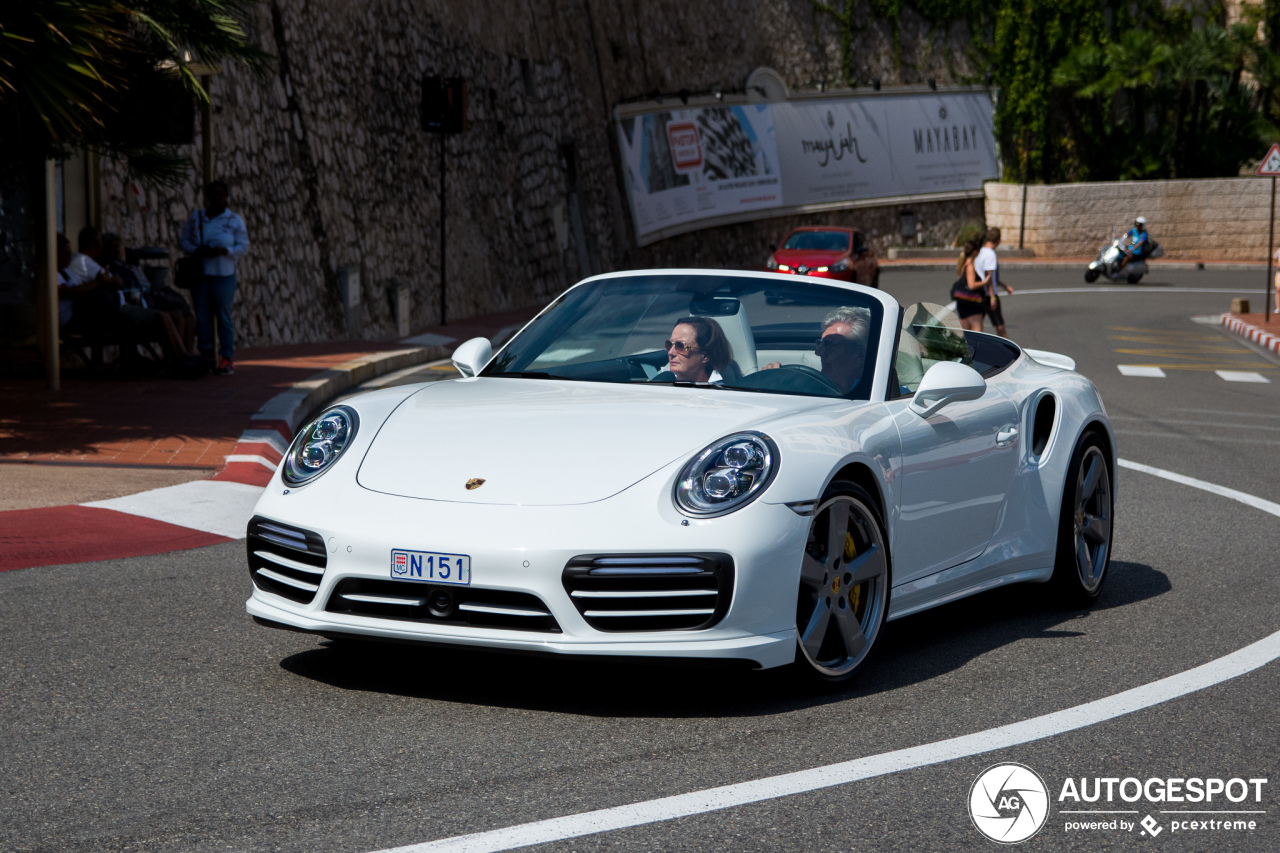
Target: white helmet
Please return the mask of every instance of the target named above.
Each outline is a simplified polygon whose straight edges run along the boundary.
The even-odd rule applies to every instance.
[[[1138,216],[1135,220],[1136,224],[1144,226],[1146,225],[1146,219],[1142,216]]]

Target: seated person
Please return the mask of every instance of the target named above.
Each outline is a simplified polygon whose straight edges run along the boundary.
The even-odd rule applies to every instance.
[[[126,301],[119,307],[120,314],[130,327],[130,337],[140,342],[155,340],[163,344],[167,356],[172,359],[185,359],[196,357],[195,336],[195,317],[189,312],[157,310],[146,302],[145,293],[151,287],[141,270],[125,264],[122,242],[118,235],[108,233],[103,235],[101,252],[99,258],[109,271],[123,281],[126,289],[136,291],[142,295],[137,305]]]
[[[865,309],[841,307],[833,310],[823,319],[821,336],[815,343],[815,351],[821,362],[821,372],[846,394],[853,390],[861,378],[865,361],[865,354],[870,328],[869,318]],[[764,365],[763,369],[775,369],[781,367],[781,363],[777,361]]]
[[[1135,219],[1134,226],[1126,235],[1128,246],[1123,248],[1124,256],[1116,270],[1118,271],[1122,269],[1133,260],[1142,258],[1145,254],[1150,239],[1146,227],[1145,217],[1139,216]]]
[[[61,253],[64,242],[69,252],[69,244],[64,236],[59,239],[59,262],[62,280],[58,288],[60,325],[81,334],[103,333],[114,334],[118,323],[117,311],[120,299],[117,292],[122,281],[104,269],[96,260],[102,249],[101,234],[97,228],[85,227],[78,235],[79,251],[68,256],[63,267]]]
[[[711,383],[719,384],[723,382],[721,371],[725,370],[732,359],[731,349],[722,330],[715,321],[704,317],[686,317],[677,322],[669,339],[664,343],[668,357],[668,369],[676,381]],[[659,381],[667,380],[665,372],[654,378]]]
[[[57,234],[57,283],[59,318],[59,327],[66,327],[73,315],[72,284],[68,275],[68,269],[72,256],[69,240],[62,234]]]

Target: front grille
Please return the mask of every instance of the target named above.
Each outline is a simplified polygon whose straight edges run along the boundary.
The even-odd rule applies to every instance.
[[[559,633],[560,627],[542,600],[528,593],[448,585],[437,585],[415,582],[358,578],[347,578],[337,584],[327,603],[326,611],[404,622]]]
[[[256,516],[249,521],[246,546],[251,578],[256,587],[299,603],[310,603],[317,592],[327,564],[327,558],[323,540],[319,534]]]
[[[590,626],[598,630],[612,632],[684,630],[705,629],[719,622],[727,612],[732,596],[734,570],[732,558],[725,554],[706,553],[700,554],[602,555],[578,556],[569,561],[563,573],[564,586],[578,610]]]

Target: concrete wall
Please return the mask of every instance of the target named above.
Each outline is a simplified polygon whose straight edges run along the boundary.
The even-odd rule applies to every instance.
[[[1149,181],[1027,186],[1025,245],[1041,257],[1093,257],[1104,243],[1128,230],[1137,215],[1146,216],[1148,230],[1164,249],[1166,258],[1266,261],[1271,181],[1255,178]],[[1018,246],[1022,203],[1022,184],[986,183],[985,213],[988,225],[1001,228],[1004,243]]]
[[[897,208],[876,208],[755,222],[700,231],[637,249],[618,177],[611,122],[612,107],[655,91],[740,91],[754,67],[773,66],[794,89],[838,81],[838,28],[808,0],[525,0],[369,0],[266,0],[247,26],[251,41],[279,58],[259,75],[231,66],[213,81],[214,175],[231,183],[231,208],[245,217],[253,248],[241,265],[235,319],[240,345],[314,341],[346,336],[338,270],[352,265],[360,270],[364,337],[388,337],[396,330],[388,287],[400,282],[410,289],[410,329],[439,322],[439,139],[419,131],[417,111],[423,74],[467,78],[470,129],[447,140],[447,269],[449,316],[453,319],[543,302],[586,274],[636,267],[675,265],[755,267],[788,228],[801,223],[853,224],[866,230],[881,249],[897,240]],[[893,39],[887,28],[873,23],[857,35],[854,50],[860,82],[917,83],[934,76],[943,85],[973,74],[963,25],[940,33],[906,13],[901,34],[903,64],[893,67]],[[198,200],[196,177],[176,191],[135,188],[117,163],[102,166],[103,227],[121,233],[128,245],[176,246],[180,227]],[[912,206],[930,239],[946,241],[966,222],[981,219],[981,201]],[[202,141],[182,149],[198,164]]]

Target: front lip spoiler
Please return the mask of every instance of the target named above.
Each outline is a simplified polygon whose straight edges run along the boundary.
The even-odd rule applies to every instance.
[[[372,625],[361,630],[352,630],[352,626],[289,611],[252,596],[246,603],[246,611],[257,623],[266,627],[328,637],[343,637],[453,648],[542,655],[563,658],[596,658],[614,661],[638,659],[668,662],[672,660],[715,661],[745,661],[755,668],[769,668],[794,662],[796,641],[794,629],[775,634],[746,636],[728,639],[683,640],[666,637],[649,641],[627,640],[552,641],[522,636],[522,632],[497,629],[473,629],[465,634],[458,632],[423,633],[404,629],[397,625]]]

